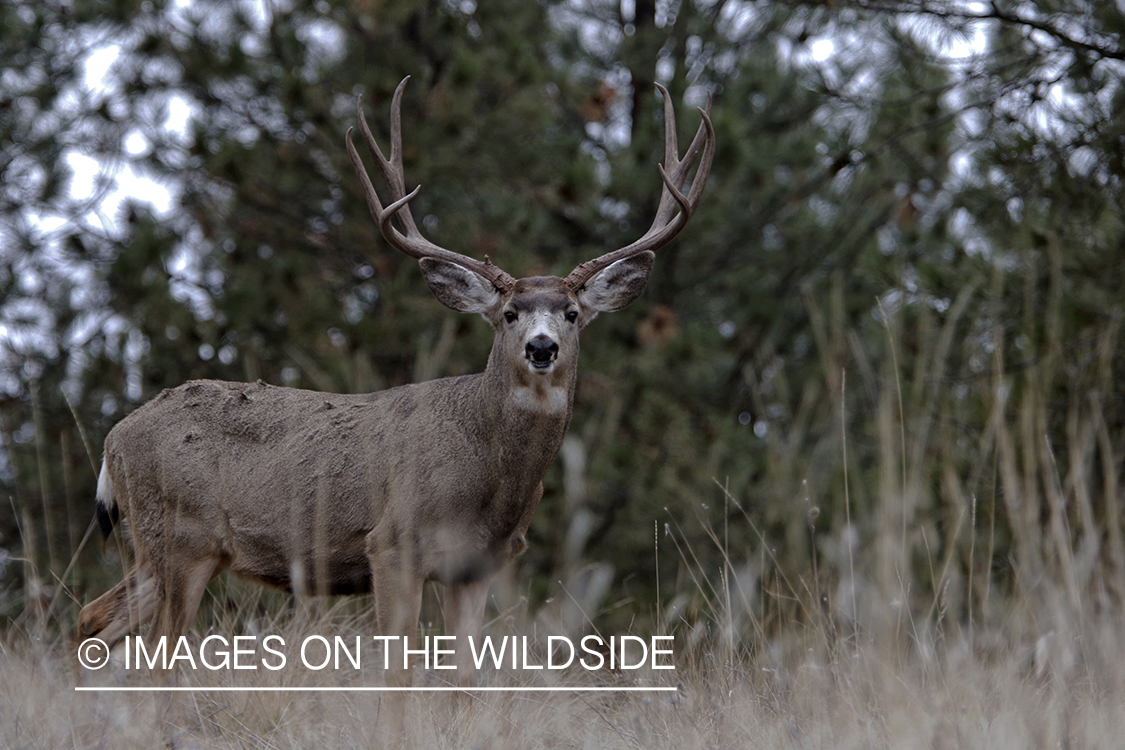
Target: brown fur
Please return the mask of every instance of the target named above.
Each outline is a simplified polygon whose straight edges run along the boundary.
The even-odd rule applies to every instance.
[[[525,533],[543,492],[541,480],[559,449],[571,418],[580,330],[600,313],[623,309],[643,292],[657,249],[679,233],[699,203],[714,153],[714,134],[707,111],[683,160],[678,153],[673,106],[663,86],[665,129],[664,187],[652,227],[639,241],[581,264],[566,277],[513,278],[497,267],[441,248],[422,237],[411,215],[402,167],[400,107],[405,78],[392,97],[390,157],[382,155],[357,103],[360,130],[392,196],[384,208],[348,135],[345,142],[373,218],[388,242],[418,262],[435,297],[457,311],[482,314],[496,332],[485,373],[410,385],[368,395],[336,395],[257,384],[195,381],[164,392],[121,422],[108,434],[98,492],[98,520],[108,530],[119,511],[131,523],[138,562],[125,581],[80,611],[80,633],[113,642],[152,618],[154,636],[177,636],[192,622],[207,583],[223,569],[268,586],[320,594],[373,590],[380,635],[409,636],[417,624],[424,581],[444,582],[446,633],[455,637],[454,663],[463,682],[472,674],[466,636],[480,635],[490,578],[526,546]],[[387,677],[393,685],[409,685],[410,671],[395,665]],[[402,701],[388,708],[394,734],[402,729]],[[687,195],[680,190],[698,158],[700,167]],[[390,664],[402,665],[402,641],[391,647]]]
[[[118,510],[130,523],[138,563],[125,581],[81,610],[80,633],[113,643],[153,617],[153,635],[177,636],[191,624],[207,583],[222,570],[271,587],[314,594],[376,592],[379,633],[407,636],[416,624],[423,582],[434,579],[447,585],[447,632],[460,638],[479,633],[489,579],[526,547],[525,533],[542,494],[542,478],[557,454],[571,418],[580,329],[601,310],[621,308],[641,293],[653,259],[650,252],[608,269],[596,292],[571,292],[558,277],[521,279],[504,295],[464,269],[441,261],[422,265],[432,286],[445,303],[485,315],[497,331],[486,371],[359,395],[328,394],[256,383],[193,381],[161,393],[118,424],[106,438],[104,471],[109,473],[103,514]],[[544,372],[531,366],[527,341],[548,336],[560,346],[557,357]],[[469,672],[466,652],[456,662]]]

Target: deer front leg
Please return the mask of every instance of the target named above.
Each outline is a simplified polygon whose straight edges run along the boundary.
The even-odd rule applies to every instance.
[[[374,590],[376,598],[377,627],[381,636],[394,636],[388,640],[387,685],[407,687],[412,684],[412,671],[404,658],[404,649],[409,637],[411,649],[418,649],[417,623],[420,613],[422,594],[422,580],[400,581],[401,576],[395,571],[374,575]]]
[[[445,590],[444,613],[446,635],[454,636],[454,660],[456,680],[461,686],[469,686],[475,683],[476,672],[469,641],[470,637],[474,640],[479,654],[481,648],[480,639],[490,582],[490,578],[484,580],[448,585]]]
[[[376,614],[378,635],[391,637],[384,641],[386,653],[385,685],[390,688],[408,688],[412,683],[412,672],[404,652],[409,637],[413,648],[417,648],[417,624],[421,607],[423,580],[402,563],[398,555],[392,551],[371,556],[373,589],[376,599]],[[405,717],[407,702],[405,692],[388,692],[382,704],[386,717],[384,725],[392,738],[407,742]]]

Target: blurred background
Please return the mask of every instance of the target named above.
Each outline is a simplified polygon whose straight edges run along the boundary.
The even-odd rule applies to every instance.
[[[1042,0],[836,2],[712,0],[398,0],[78,1],[0,2],[0,551],[0,614],[17,624],[45,618],[71,628],[78,608],[121,578],[120,551],[89,538],[100,444],[112,425],[162,389],[202,376],[352,393],[483,370],[491,338],[486,322],[445,309],[429,292],[415,264],[382,242],[343,147],[360,94],[376,137],[386,145],[390,93],[409,74],[403,109],[406,180],[424,186],[413,207],[429,239],[522,275],[566,273],[581,261],[630,242],[648,229],[659,197],[662,120],[655,81],[670,88],[686,142],[710,91],[719,150],[701,210],[673,244],[661,250],[646,294],[626,311],[600,317],[585,333],[573,424],[510,582],[533,610],[572,601],[598,626],[720,636],[746,650],[805,625],[851,636],[905,633],[922,646],[1026,621],[1028,636],[1067,627],[1096,612],[1119,612],[1125,587],[1121,476],[1125,442],[1125,369],[1119,349],[1125,294],[1125,60],[1123,3]]]

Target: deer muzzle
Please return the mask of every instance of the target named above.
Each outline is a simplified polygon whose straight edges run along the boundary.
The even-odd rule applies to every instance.
[[[534,369],[546,369],[554,362],[558,355],[559,347],[557,343],[545,335],[538,335],[528,341],[525,347],[525,355]]]

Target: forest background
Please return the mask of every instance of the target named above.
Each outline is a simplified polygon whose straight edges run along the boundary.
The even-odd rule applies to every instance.
[[[353,393],[483,369],[489,343],[487,323],[441,307],[413,264],[381,241],[343,147],[360,93],[377,139],[386,144],[390,93],[409,74],[403,109],[406,179],[423,187],[414,207],[430,240],[521,274],[564,273],[583,260],[636,239],[650,224],[658,197],[662,123],[655,81],[670,88],[686,139],[710,91],[719,151],[701,209],[677,241],[661,250],[646,294],[626,311],[601,317],[585,332],[574,421],[509,584],[531,614],[545,610],[611,631],[674,632],[751,658],[802,633],[836,634],[820,643],[897,643],[906,651],[1017,649],[1075,642],[1091,618],[1120,615],[1125,586],[1121,475],[1125,443],[1125,366],[1119,350],[1125,287],[1125,7],[1119,2],[908,0],[849,2],[518,0],[187,2],[0,2],[0,486],[0,608],[9,632],[74,626],[77,609],[121,577],[120,550],[89,541],[100,441],[116,422],[164,388],[203,376]]]

